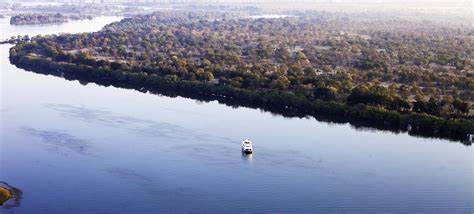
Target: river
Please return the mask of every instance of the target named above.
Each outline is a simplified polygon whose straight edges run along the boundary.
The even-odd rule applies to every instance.
[[[240,107],[234,108],[214,102],[205,103],[180,97],[173,98],[119,88],[98,86],[25,71],[10,64],[8,58],[9,45],[0,45],[1,78],[0,123],[0,179],[22,190],[21,204],[16,208],[0,209],[1,213],[84,213],[171,212],[175,213],[204,212],[216,213],[269,212],[275,211],[287,213],[348,212],[364,213],[379,212],[471,213],[473,209],[473,152],[471,146],[444,140],[412,137],[404,133],[399,134],[371,129],[357,129],[347,124],[332,124],[309,118],[287,118],[258,110]],[[7,19],[0,19],[1,40],[20,33],[30,35],[66,32],[71,33],[99,30],[104,24],[120,19],[117,17],[102,17],[91,20],[78,21],[57,25],[25,26],[10,26]],[[240,149],[242,138],[252,138],[255,151],[254,155],[242,155]]]

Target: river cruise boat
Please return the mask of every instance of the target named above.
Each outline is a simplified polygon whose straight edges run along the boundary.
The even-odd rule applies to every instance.
[[[243,140],[242,143],[242,151],[247,154],[253,153],[253,149],[252,142],[250,140],[246,139],[247,140]]]

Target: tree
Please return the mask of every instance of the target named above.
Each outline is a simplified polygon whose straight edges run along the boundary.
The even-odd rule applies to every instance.
[[[314,96],[317,100],[318,99],[325,101],[332,101],[336,100],[336,97],[337,91],[335,88],[331,87],[317,87],[314,91]]]
[[[471,104],[467,103],[468,102],[463,102],[459,108],[460,112],[464,114],[469,114],[470,110],[471,110]]]
[[[471,106],[470,104],[459,99],[455,99],[452,103],[453,106],[456,110],[457,111],[462,114],[468,114],[470,112]]]
[[[116,70],[122,69],[123,68],[123,64],[119,62],[112,62],[110,65],[111,69]]]

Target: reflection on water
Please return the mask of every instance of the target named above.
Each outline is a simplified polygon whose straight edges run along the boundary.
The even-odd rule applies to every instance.
[[[243,160],[251,165],[252,165],[253,155],[254,154],[248,154],[243,151],[241,151],[242,156],[242,160]]]

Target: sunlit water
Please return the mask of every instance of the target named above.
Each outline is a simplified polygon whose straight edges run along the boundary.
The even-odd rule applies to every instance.
[[[105,25],[110,23],[122,19],[119,17],[99,17],[92,20],[85,20],[71,21],[66,23],[58,24],[46,24],[23,26],[25,25],[10,25],[9,22],[10,17],[6,17],[8,18],[0,19],[0,40],[8,39],[13,36],[22,35],[26,35],[30,36],[54,34],[65,33],[77,33],[97,31],[101,29]]]
[[[202,103],[190,99],[165,97],[128,90],[69,81],[56,77],[26,72],[10,64],[8,60],[8,50],[12,45],[0,45],[1,80],[0,179],[22,190],[23,196],[19,207],[0,211],[4,213],[54,213],[201,212],[221,213],[262,212],[346,212],[369,213],[378,212],[471,213],[473,206],[473,158],[472,147],[443,140],[416,138],[407,135],[373,130],[357,130],[348,125],[329,124],[310,119],[290,119],[253,109],[227,107],[216,102]],[[7,24],[8,20],[1,20],[1,38],[27,33],[31,35],[48,33],[92,31],[117,18],[102,17],[94,20],[55,25],[14,27]],[[253,139],[255,152],[252,156],[242,156],[239,141],[244,138]]]

